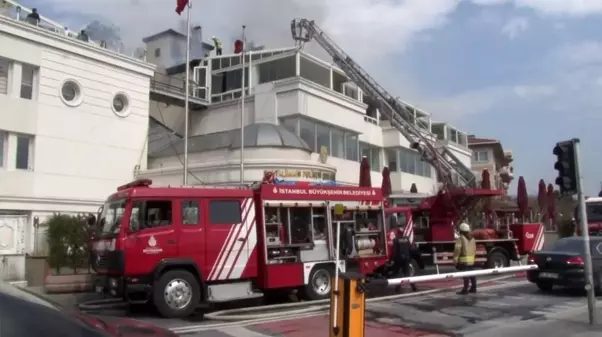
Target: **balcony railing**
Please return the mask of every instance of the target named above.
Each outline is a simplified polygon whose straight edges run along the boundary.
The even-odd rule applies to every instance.
[[[159,95],[168,96],[172,98],[184,100],[185,98],[185,79],[156,72],[151,79],[150,88],[151,92]],[[190,92],[189,99],[194,103],[205,105],[209,103],[207,99],[207,88],[199,87],[192,81],[190,81]]]

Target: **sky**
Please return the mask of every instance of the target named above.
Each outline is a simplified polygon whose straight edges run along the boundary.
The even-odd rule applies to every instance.
[[[580,138],[582,166],[586,195],[597,195],[602,183],[602,151],[595,138],[602,128],[602,0],[244,0],[192,0],[191,22],[202,25],[207,40],[212,34],[222,38],[227,53],[229,42],[239,37],[242,25],[246,25],[247,37],[270,48],[291,46],[290,20],[295,17],[304,17],[315,21],[349,54],[393,94],[432,114],[433,120],[448,122],[458,129],[483,138],[493,138],[502,141],[504,149],[513,151],[515,175],[525,177],[529,192],[536,193],[539,178],[551,183],[555,178],[553,148],[556,142],[572,138]],[[20,0],[24,7],[37,7],[41,14],[76,29],[95,19],[117,25],[126,44],[134,48],[141,45],[141,38],[171,27],[177,28],[186,15],[178,16],[175,12],[176,0]],[[309,46],[318,53],[316,46]]]

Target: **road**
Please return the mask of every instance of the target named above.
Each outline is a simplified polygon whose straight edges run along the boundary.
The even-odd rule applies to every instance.
[[[543,294],[534,286],[521,279],[512,279],[483,285],[478,294],[465,296],[457,295],[453,292],[446,292],[407,299],[369,303],[366,310],[366,337],[437,336],[489,337],[540,335],[548,337],[579,337],[600,336],[602,332],[602,325],[592,327],[587,324],[587,311],[586,300],[582,293],[558,290],[550,294]],[[196,323],[180,324],[180,332],[189,331],[182,336],[193,337],[265,337],[276,336],[285,337],[326,336],[328,329],[328,315],[320,314],[315,316],[270,322],[243,324],[234,324],[218,326],[213,324],[192,328]],[[602,303],[599,302],[599,311],[602,311]],[[602,312],[598,318],[602,324]],[[174,328],[170,321],[168,326]],[[162,324],[159,320],[154,323]]]

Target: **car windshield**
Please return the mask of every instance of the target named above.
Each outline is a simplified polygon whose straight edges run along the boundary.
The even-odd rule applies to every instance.
[[[100,214],[98,223],[100,228],[102,229],[102,234],[115,234],[119,232],[122,218],[125,210],[125,200],[115,200],[106,203],[103,207],[101,214]]]
[[[586,203],[586,207],[587,217],[588,222],[602,222],[602,202],[597,202],[595,203]]]
[[[570,237],[572,238],[567,238],[561,239],[555,242],[551,249],[553,251],[558,252],[579,253],[579,254],[583,253],[583,241],[577,238]]]

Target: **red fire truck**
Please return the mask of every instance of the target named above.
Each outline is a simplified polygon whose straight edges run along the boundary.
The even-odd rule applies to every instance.
[[[335,271],[337,244],[335,239],[340,231],[339,253],[341,273],[352,265],[367,275],[387,262],[387,249],[385,239],[383,198],[379,188],[278,185],[263,182],[252,187],[236,188],[202,186],[198,187],[153,187],[151,180],[138,180],[123,186],[106,201],[96,221],[98,234],[92,241],[92,264],[97,272],[97,291],[107,292],[113,296],[120,297],[131,303],[152,303],[164,317],[179,317],[187,315],[200,305],[259,297],[272,291],[297,290],[309,300],[328,298],[331,288],[331,278]]]
[[[385,209],[386,217],[386,225],[389,239],[393,239],[398,235],[409,237],[414,247],[412,266],[414,270],[421,269],[428,265],[441,266],[453,266],[453,255],[456,233],[454,224],[462,218],[462,210],[468,209],[478,200],[503,194],[500,190],[476,189],[459,189],[449,191],[445,198],[442,194],[425,199],[418,207],[393,207]],[[477,244],[476,263],[486,268],[506,267],[510,265],[510,261],[519,261],[521,257],[535,251],[543,249],[544,241],[544,226],[539,223],[520,223],[502,222],[508,219],[499,219],[503,221],[496,224],[495,228],[482,228],[472,230]]]

